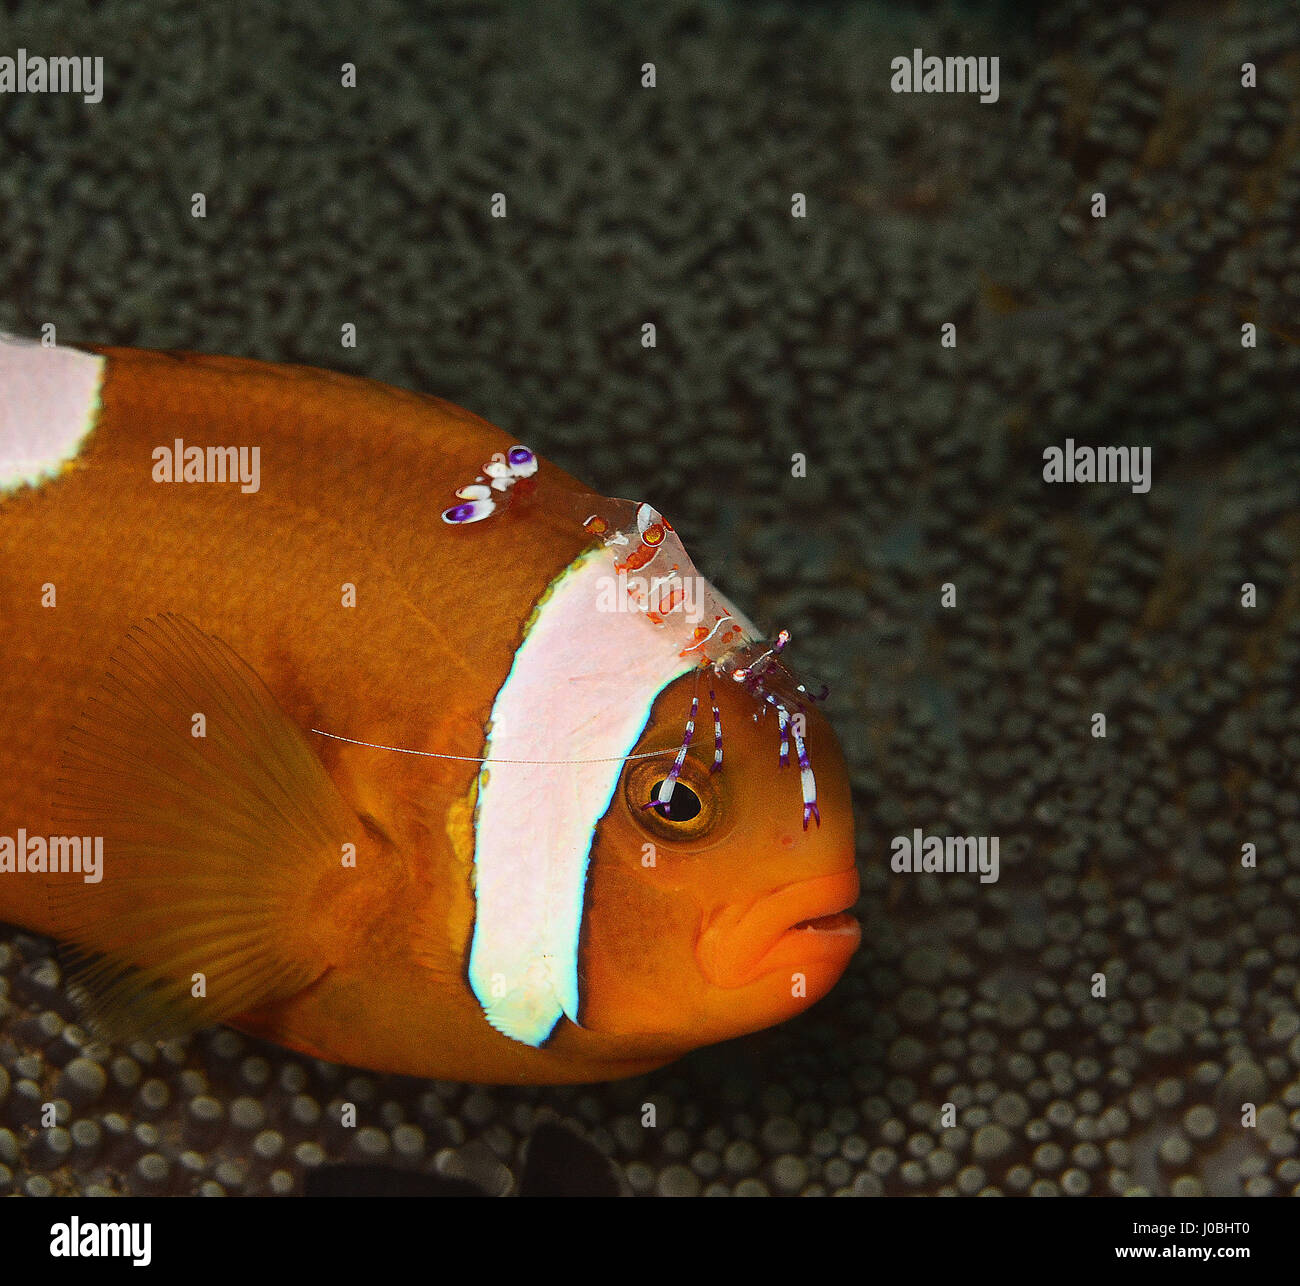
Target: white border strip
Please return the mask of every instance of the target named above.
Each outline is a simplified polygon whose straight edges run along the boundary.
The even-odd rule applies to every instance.
[[[0,495],[26,485],[36,486],[58,475],[66,464],[77,457],[97,419],[105,358],[66,347],[49,347],[0,332]]]
[[[632,753],[645,728],[654,702],[666,684],[695,667],[697,658],[682,655],[679,630],[655,626],[641,611],[597,611],[603,585],[606,604],[615,561],[608,550],[596,547],[575,559],[540,602],[508,676],[495,701],[478,796],[475,860],[477,910],[469,962],[469,982],[492,1027],[525,1044],[540,1046],[563,1014],[577,1022],[579,995],[577,969],[587,870],[596,826],[608,808],[623,769],[621,757]],[[493,762],[498,759],[601,760],[609,762],[528,764]]]

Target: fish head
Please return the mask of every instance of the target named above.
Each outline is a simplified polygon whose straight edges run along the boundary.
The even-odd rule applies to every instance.
[[[800,766],[792,739],[787,764],[781,765],[779,714],[769,701],[726,677],[686,674],[665,686],[597,828],[588,880],[588,904],[582,956],[584,1001],[581,1026],[612,1035],[659,1037],[683,1050],[768,1027],[794,1016],[826,994],[843,973],[860,941],[860,929],[850,910],[858,895],[850,792],[844,761],[831,726],[810,701],[800,713],[806,761],[815,767],[817,821],[808,826]],[[657,802],[681,744],[683,725],[698,698],[696,725],[667,808]],[[721,768],[716,770],[713,691],[724,749]]]
[[[580,498],[582,528],[592,541],[539,599],[491,715],[488,752],[475,801],[475,918],[468,967],[470,985],[492,1027],[514,1040],[548,1045],[557,1058],[665,1061],[692,1048],[770,1026],[798,1013],[832,988],[859,942],[859,927],[847,912],[857,897],[850,793],[842,755],[815,699],[785,668],[785,632],[768,644],[745,615],[697,571],[673,524],[648,503]]]

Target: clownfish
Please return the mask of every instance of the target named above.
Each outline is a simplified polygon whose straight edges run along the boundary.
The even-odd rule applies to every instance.
[[[54,346],[0,336],[0,919],[61,939],[88,1027],[102,1036],[161,1039],[220,1022],[324,1060],[396,1073],[482,1083],[599,1081],[644,1073],[695,1048],[783,1022],[822,997],[840,977],[859,941],[851,795],[836,738],[782,652],[696,571],[670,522],[648,504],[604,499],[477,416],[441,400],[322,370],[192,354]]]

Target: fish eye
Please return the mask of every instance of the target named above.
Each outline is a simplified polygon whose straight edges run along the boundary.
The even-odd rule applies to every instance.
[[[702,807],[700,799],[693,789],[679,779],[676,783],[667,805],[658,804],[654,806],[659,816],[673,822],[687,822],[698,816]],[[660,789],[663,784],[663,779],[652,786],[650,794],[650,800],[657,800]]]
[[[667,841],[684,841],[700,838],[712,832],[720,818],[720,803],[714,778],[691,759],[687,759],[677,780],[667,807],[657,804],[659,792],[667,776],[665,758],[657,757],[630,764],[624,778],[624,798],[628,811],[642,829]]]

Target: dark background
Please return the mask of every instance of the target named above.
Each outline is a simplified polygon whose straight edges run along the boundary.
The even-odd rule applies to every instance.
[[[635,1192],[1288,1193],[1300,1186],[1295,1114],[1300,1108],[1300,792],[1300,435],[1296,419],[1300,353],[1300,12],[1294,4],[764,5],[676,3],[238,6],[174,3],[8,5],[0,51],[104,56],[105,98],[0,97],[0,327],[28,334],[52,320],[61,341],[186,348],[331,367],[438,394],[482,414],[604,493],[652,500],[676,522],[701,568],[766,627],[788,626],[801,671],[830,685],[829,709],[853,769],[865,945],[834,994],[802,1018],[630,1083],[574,1089],[485,1090],[332,1069],[221,1030],[169,1047],[84,1051],[48,944],[12,931],[0,937],[0,1191],[293,1192],[323,1160],[458,1175],[493,1193],[517,1187],[527,1138],[553,1114],[614,1161],[619,1182]],[[912,831],[1001,836],[1001,881],[891,875],[889,840]],[[1152,447],[1153,488],[1043,484],[1042,449],[1065,440]],[[890,60],[918,45],[927,53],[1000,57],[1000,98],[890,93]],[[70,1102],[69,1130],[34,1130],[29,1109],[52,1094]],[[315,1117],[344,1097],[362,1106],[362,1130],[329,1130]],[[956,1129],[935,1123],[944,1101],[959,1106]],[[1258,870],[1239,866],[1244,841],[1258,845]],[[339,87],[341,63],[357,64],[358,88]],[[1259,88],[1241,88],[1244,60],[1258,64]],[[1107,713],[1107,740],[1089,735],[1092,712]],[[957,608],[939,608],[942,582],[958,586]],[[1107,973],[1108,999],[1089,996],[1094,972]],[[640,1128],[645,1101],[658,1105],[659,1128]],[[1240,607],[1242,582],[1258,586],[1259,607]],[[791,477],[791,453],[807,454],[808,478]],[[487,214],[499,190],[510,217]]]

